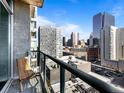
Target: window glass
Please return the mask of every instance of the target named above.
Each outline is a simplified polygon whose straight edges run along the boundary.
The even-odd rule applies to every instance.
[[[8,44],[8,38],[9,40],[8,35],[9,35],[8,26],[9,21],[8,20],[9,18],[8,13],[4,7],[1,3],[0,1],[0,82],[7,81],[9,77],[10,73],[10,69],[8,68],[10,68],[9,59],[8,61],[9,56],[9,52],[8,52],[9,50],[8,47],[9,49]]]

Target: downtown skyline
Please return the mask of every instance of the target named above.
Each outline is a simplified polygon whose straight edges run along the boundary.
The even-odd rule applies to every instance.
[[[122,0],[103,0],[105,1],[99,0],[46,0],[44,3],[44,7],[40,10],[39,8],[38,11],[38,25],[56,25],[61,26],[65,29],[64,30],[63,34],[69,38],[70,38],[71,31],[72,32],[79,32],[80,36],[80,39],[85,39],[85,40],[89,38],[90,34],[93,30],[93,26],[92,28],[93,22],[93,16],[98,13],[100,12],[104,12],[104,11],[109,13],[115,16],[115,26],[120,27],[124,27],[123,21],[124,19],[124,14],[122,10],[124,9],[124,5],[123,7],[124,1]]]

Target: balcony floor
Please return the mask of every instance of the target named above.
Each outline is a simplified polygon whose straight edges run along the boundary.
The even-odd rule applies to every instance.
[[[41,82],[40,83],[40,79],[39,77],[39,82],[36,86],[35,88],[33,85],[33,87],[27,82],[26,81],[24,85],[23,83],[24,91],[22,92],[20,92],[19,80],[13,80],[13,81],[9,88],[7,93],[42,93]],[[32,85],[35,84],[35,80],[31,80],[31,83]]]

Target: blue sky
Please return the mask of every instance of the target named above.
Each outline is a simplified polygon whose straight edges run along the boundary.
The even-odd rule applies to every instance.
[[[89,36],[92,31],[92,19],[93,15],[97,14],[97,13],[106,11],[107,12],[115,16],[116,24],[117,27],[124,27],[124,0],[44,0],[44,4],[43,8],[38,8],[38,25],[55,25],[55,24],[64,28],[63,35],[67,36],[69,38],[72,31],[81,33],[80,34],[80,38],[82,39],[86,39],[90,37]]]

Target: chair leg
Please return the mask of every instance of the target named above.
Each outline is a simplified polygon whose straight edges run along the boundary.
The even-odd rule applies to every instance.
[[[36,75],[35,77],[36,81],[37,81],[35,85],[33,86],[37,87],[36,86],[39,82],[38,78],[37,77]]]
[[[31,85],[30,78],[28,81],[31,87],[33,87],[32,83]]]
[[[21,79],[19,83],[20,83],[20,89],[22,93],[23,91],[23,83],[22,85],[23,81]]]
[[[36,86],[39,82],[38,78],[37,80],[37,75],[33,76],[32,78],[36,79],[36,84],[34,86],[35,88]],[[29,83],[32,87],[31,81],[30,83],[30,78],[29,80]]]

